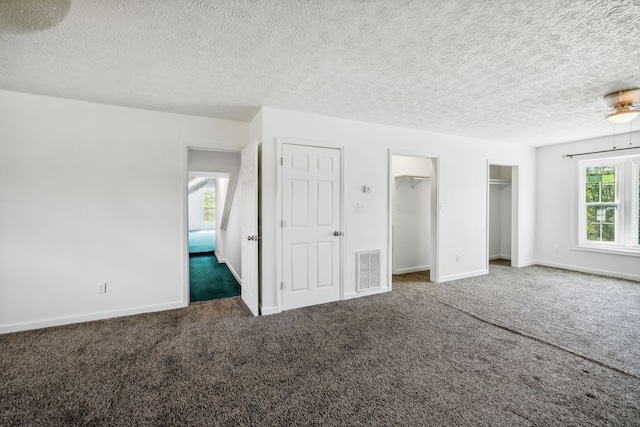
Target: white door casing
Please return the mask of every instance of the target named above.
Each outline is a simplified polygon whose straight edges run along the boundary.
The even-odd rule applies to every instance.
[[[330,302],[340,299],[341,285],[340,281],[341,269],[341,153],[339,149],[287,144],[282,145],[282,223],[283,277],[282,303],[285,310]]]
[[[440,270],[439,265],[440,253],[439,249],[440,245],[439,220],[440,211],[442,207],[440,200],[441,195],[439,174],[441,173],[439,155],[432,153],[414,151],[396,150],[390,149],[388,157],[388,180],[389,190],[395,183],[395,178],[393,175],[393,156],[417,157],[431,159],[433,171],[430,181],[431,188],[430,191],[430,241],[429,250],[430,272],[430,279],[434,282],[440,282]],[[388,243],[389,253],[387,262],[388,268],[388,277],[389,289],[391,289],[393,281],[392,277],[393,269],[393,209],[392,190],[388,191]]]
[[[242,280],[241,293],[242,299],[250,310],[256,317],[259,313],[259,286],[258,263],[258,246],[260,237],[258,235],[258,142],[254,141],[241,151],[241,165],[239,178],[242,197],[241,256],[241,276]]]

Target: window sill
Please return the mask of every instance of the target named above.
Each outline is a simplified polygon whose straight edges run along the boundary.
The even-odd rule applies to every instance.
[[[603,247],[576,246],[576,247],[571,248],[571,250],[589,252],[601,253],[606,254],[627,256],[640,257],[640,249],[621,248]]]

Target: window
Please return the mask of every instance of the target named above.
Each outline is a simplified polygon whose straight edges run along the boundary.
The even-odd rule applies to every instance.
[[[586,219],[586,237],[588,241],[597,242],[615,242],[617,237],[616,226],[619,222],[619,198],[617,194],[619,188],[616,170],[616,166],[587,166],[585,169],[585,176],[586,180],[585,189]]]
[[[215,222],[215,193],[207,191],[208,192],[204,192],[203,207],[203,220],[206,222]]]
[[[578,242],[580,247],[595,249],[606,251],[640,252],[640,157],[615,158],[583,161],[579,163],[579,237]]]

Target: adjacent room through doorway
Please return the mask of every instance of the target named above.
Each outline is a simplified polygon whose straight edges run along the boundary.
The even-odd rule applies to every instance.
[[[240,286],[226,264],[219,262],[216,252],[216,241],[220,213],[224,208],[224,198],[217,198],[217,188],[225,188],[228,181],[228,174],[206,174],[190,173],[188,187],[188,237],[189,259],[189,297],[190,302],[204,301],[214,299],[233,297],[240,295]]]

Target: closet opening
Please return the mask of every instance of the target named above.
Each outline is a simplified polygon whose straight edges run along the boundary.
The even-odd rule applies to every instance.
[[[487,263],[492,265],[517,266],[517,188],[518,166],[511,165],[488,163],[487,216],[487,248],[488,258]]]
[[[402,153],[392,153],[390,164],[390,269],[392,282],[421,282],[438,281],[437,264],[437,158],[417,155],[406,155]]]

